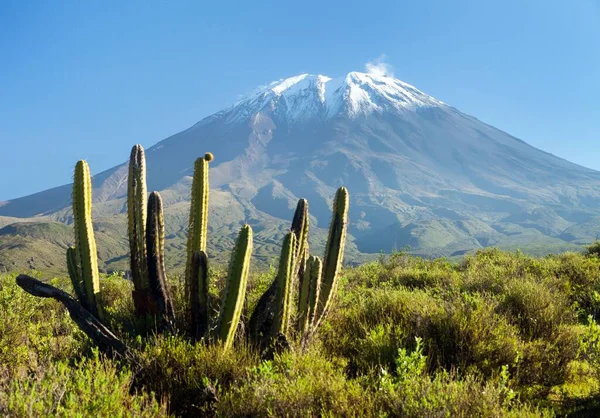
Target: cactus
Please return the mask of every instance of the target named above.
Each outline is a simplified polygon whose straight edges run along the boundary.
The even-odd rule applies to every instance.
[[[207,152],[204,157],[199,158],[195,161],[192,185],[191,200],[187,248],[187,258],[185,278],[186,293],[188,294],[188,299],[192,303],[191,288],[191,284],[194,279],[193,276],[192,267],[194,254],[198,251],[202,251],[206,252],[208,215],[209,187],[209,180],[208,176],[209,166],[209,161],[213,161],[213,155]]]
[[[314,327],[316,310],[317,304],[319,299],[321,284],[323,263],[320,258],[313,255],[310,260],[310,282],[308,296],[308,316],[307,321],[309,328]]]
[[[66,257],[67,259],[67,265],[68,273],[71,279],[74,290],[76,296],[79,301],[83,301],[85,297],[82,280],[80,272],[80,267],[77,261],[77,253],[75,247],[72,246],[67,249]]]
[[[289,321],[291,314],[292,292],[292,283],[295,266],[296,236],[294,232],[290,232],[285,237],[283,242],[279,264],[278,274],[276,278],[277,282],[275,301],[275,318],[272,329],[271,335],[275,336],[279,333],[286,335],[288,330]]]
[[[207,335],[209,324],[209,311],[208,307],[209,301],[209,292],[208,271],[207,254],[203,251],[199,251],[194,254],[192,262],[192,268],[191,297],[191,334],[197,341]]]
[[[227,280],[216,331],[216,336],[223,344],[226,350],[232,345],[242,311],[245,297],[247,280],[249,270],[253,239],[252,236],[252,228],[248,225],[244,225],[241,229],[230,261]]]
[[[300,279],[300,285],[298,303],[298,331],[303,335],[310,331],[314,320],[315,308],[318,298],[321,283],[322,263],[318,257],[314,256],[310,256],[307,260],[305,269]]]
[[[145,160],[144,148],[138,144],[132,148],[130,156],[129,165],[127,197],[128,230],[130,250],[130,266],[134,287],[133,296],[135,308],[138,315],[144,315],[148,313],[149,287],[146,253],[146,231],[147,213],[146,204],[147,200]]]
[[[296,264],[295,262],[294,277],[300,277],[304,270],[309,251],[308,242],[309,223],[308,212],[308,201],[305,199],[299,199],[296,210],[293,218],[291,230],[293,231],[296,237],[295,256]]]
[[[150,307],[149,311],[161,317],[169,324],[173,322],[174,316],[174,311],[166,277],[164,255],[164,220],[162,200],[159,192],[152,192],[149,197],[148,204],[148,214],[146,230],[147,268],[149,288],[152,298],[148,304]]]
[[[97,297],[100,291],[99,277],[96,246],[92,222],[92,187],[89,167],[86,161],[81,160],[76,163],[74,178],[73,191],[73,207],[76,261],[73,263],[78,276],[71,278],[73,283],[82,283],[81,289],[83,298],[80,302],[91,313],[101,319],[102,315],[102,310]],[[75,287],[75,293],[79,288]]]
[[[314,326],[316,328],[328,310],[337,286],[339,272],[342,264],[347,228],[349,200],[348,190],[344,187],[337,189],[333,204],[333,214],[328,237],[323,264],[323,270],[318,301],[316,308]]]

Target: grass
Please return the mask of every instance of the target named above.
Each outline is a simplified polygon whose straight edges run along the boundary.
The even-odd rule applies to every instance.
[[[138,361],[135,366],[103,358],[71,321],[61,304],[29,296],[14,284],[15,275],[0,276],[0,415],[19,416],[281,416],[476,417],[599,416],[600,408],[600,261],[596,247],[584,253],[567,253],[540,258],[492,249],[480,251],[457,264],[443,259],[427,260],[399,252],[345,271],[332,309],[313,342],[304,350],[293,343],[291,350],[268,360],[243,342],[242,334],[233,349],[225,353],[218,345],[193,344],[181,335],[141,336],[135,334],[130,283],[115,275],[103,277],[102,285],[109,326],[135,350]],[[252,276],[244,317],[246,321],[274,274],[273,270]],[[211,292],[216,307],[223,284],[223,270],[214,270]],[[183,307],[179,277],[171,280],[179,313]],[[69,279],[55,278],[52,283],[69,291]]]

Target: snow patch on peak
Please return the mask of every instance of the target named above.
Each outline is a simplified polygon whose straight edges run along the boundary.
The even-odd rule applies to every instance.
[[[278,84],[269,89],[275,94],[280,95],[285,91],[296,85],[300,82],[306,79],[310,74],[304,74],[297,76],[288,78],[282,81]]]
[[[253,95],[238,102],[232,110],[239,109],[246,115],[268,109],[286,117],[290,122],[304,120],[313,117],[329,118],[343,112],[351,117],[389,110],[403,110],[421,107],[443,106],[444,103],[420,91],[411,85],[386,74],[372,73],[350,72],[346,76],[334,79],[324,75],[304,74],[276,81],[256,91]],[[229,119],[238,119],[239,115]]]

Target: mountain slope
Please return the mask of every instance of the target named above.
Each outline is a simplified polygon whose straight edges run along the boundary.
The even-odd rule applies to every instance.
[[[185,236],[190,179],[194,159],[209,150],[216,155],[211,172],[212,195],[211,236],[214,252],[225,250],[239,225],[247,221],[259,230],[257,240],[265,262],[276,252],[281,235],[288,226],[297,198],[308,198],[315,227],[326,228],[329,221],[332,195],[337,187],[346,185],[351,193],[350,230],[354,242],[349,246],[351,257],[410,245],[416,254],[455,256],[486,245],[554,250],[573,248],[594,238],[600,218],[600,174],[537,149],[442,102],[395,78],[354,72],[338,79],[305,74],[277,82],[146,150],[149,190],[161,190],[167,206],[169,240],[176,242]],[[69,222],[70,189],[68,185],[0,204],[0,216],[29,217],[43,215],[57,221]],[[127,167],[123,164],[94,176],[94,217],[100,221],[115,219],[124,210]]]

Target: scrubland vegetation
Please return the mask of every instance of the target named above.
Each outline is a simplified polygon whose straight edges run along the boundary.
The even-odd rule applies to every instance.
[[[294,339],[291,348],[269,358],[246,343],[244,328],[258,300],[275,276],[275,271],[251,274],[242,320],[233,349],[225,350],[218,344],[194,343],[176,332],[147,337],[136,334],[135,312],[131,296],[132,283],[116,275],[102,278],[102,297],[107,315],[105,323],[136,352],[134,361],[107,359],[76,326],[58,301],[32,297],[15,284],[15,274],[0,277],[0,415],[19,416],[401,416],[413,417],[480,416],[598,416],[600,412],[600,326],[597,322],[600,305],[600,260],[596,245],[585,254],[569,253],[538,258],[491,249],[483,250],[457,264],[442,260],[426,260],[396,252],[377,261],[344,270],[332,308],[310,344],[302,348]],[[177,321],[183,321],[186,304],[181,277],[170,277]],[[225,271],[213,268],[210,292],[211,306],[218,306],[223,291]],[[54,285],[71,292],[70,280],[62,277],[50,280]],[[187,324],[180,324],[174,329],[186,329]]]

